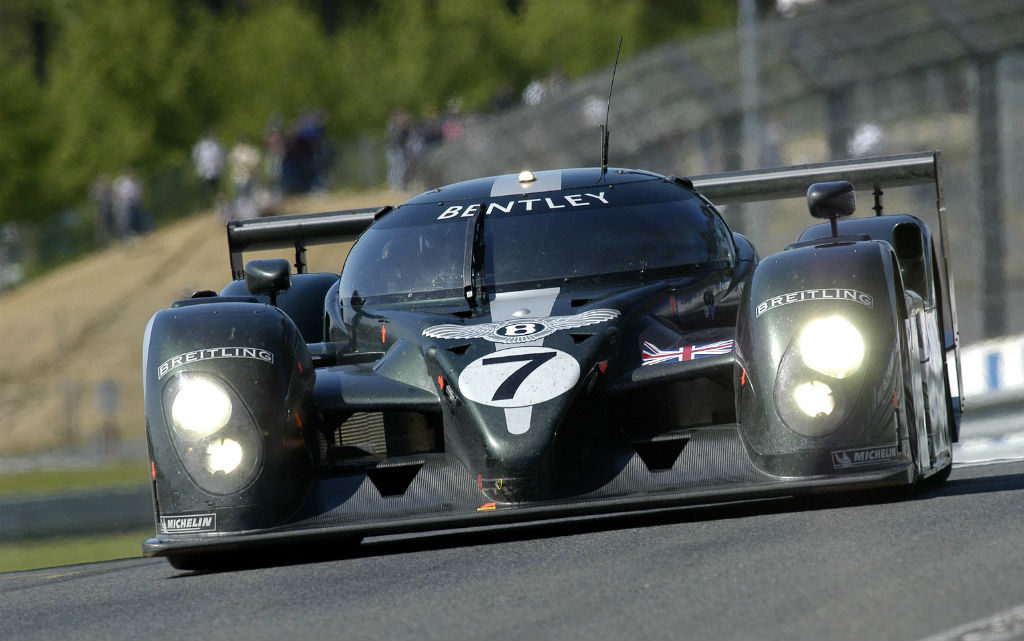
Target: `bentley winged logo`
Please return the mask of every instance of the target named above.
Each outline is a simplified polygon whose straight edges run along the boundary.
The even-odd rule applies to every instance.
[[[445,339],[461,339],[482,338],[491,342],[516,344],[539,340],[561,330],[566,330],[609,321],[619,316],[620,312],[614,309],[600,308],[573,315],[532,318],[516,318],[505,321],[468,325],[447,324],[435,325],[424,330],[422,334],[427,337]]]

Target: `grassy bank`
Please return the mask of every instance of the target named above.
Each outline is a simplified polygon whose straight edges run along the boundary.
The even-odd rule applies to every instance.
[[[230,279],[225,223],[212,211],[179,220],[138,239],[91,254],[13,290],[0,293],[0,391],[0,457],[92,443],[108,428],[125,441],[141,438],[144,432],[141,375],[143,333],[153,313],[199,289],[221,289]],[[323,194],[291,199],[282,204],[282,213],[302,213],[398,204],[409,195],[380,191],[357,194]],[[348,249],[345,245],[316,246],[309,254],[310,270],[338,272]],[[274,254],[288,258],[294,253],[288,250]]]
[[[141,542],[153,534],[153,528],[120,533],[69,537],[53,537],[0,544],[0,573],[141,556]],[[0,499],[95,490],[113,487],[137,486],[148,482],[148,472],[144,461],[124,461],[91,468],[73,469],[43,469],[14,473],[0,474]]]
[[[44,568],[141,556],[141,542],[154,534],[152,528],[139,531],[78,537],[58,537],[4,544],[0,544],[0,572],[6,572]]]
[[[148,471],[144,460],[138,461],[123,461],[95,467],[75,469],[40,469],[14,473],[0,474],[0,499],[58,493],[94,490],[109,487],[120,487],[145,484],[149,482]]]

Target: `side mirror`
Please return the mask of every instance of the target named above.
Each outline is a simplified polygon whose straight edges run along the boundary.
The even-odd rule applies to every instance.
[[[287,259],[256,259],[248,262],[244,267],[246,290],[253,295],[269,295],[271,304],[276,305],[277,295],[286,291],[290,288],[290,265]]]
[[[816,183],[811,185],[808,190],[807,195],[808,206],[812,217],[830,220],[831,224],[833,237],[838,236],[837,219],[854,213],[856,206],[855,192],[852,183],[845,181],[834,181],[836,182]]]

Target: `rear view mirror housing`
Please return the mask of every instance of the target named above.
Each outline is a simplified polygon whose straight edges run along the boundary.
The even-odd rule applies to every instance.
[[[246,288],[248,292],[254,295],[268,295],[272,305],[276,305],[276,296],[290,289],[291,283],[290,277],[291,269],[287,259],[277,259],[260,259],[252,260],[245,264],[244,271]]]
[[[837,218],[852,215],[856,208],[856,199],[853,185],[848,181],[833,181],[835,182],[814,183],[808,188],[807,197],[808,206],[811,216],[815,218],[831,220],[833,238],[838,236]]]

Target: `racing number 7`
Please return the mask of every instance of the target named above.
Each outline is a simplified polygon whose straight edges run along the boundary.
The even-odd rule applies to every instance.
[[[496,365],[515,362],[524,362],[524,364],[507,377],[496,390],[491,400],[495,401],[512,399],[521,385],[528,376],[542,365],[556,356],[556,352],[552,351],[485,358],[482,362],[483,366]]]

